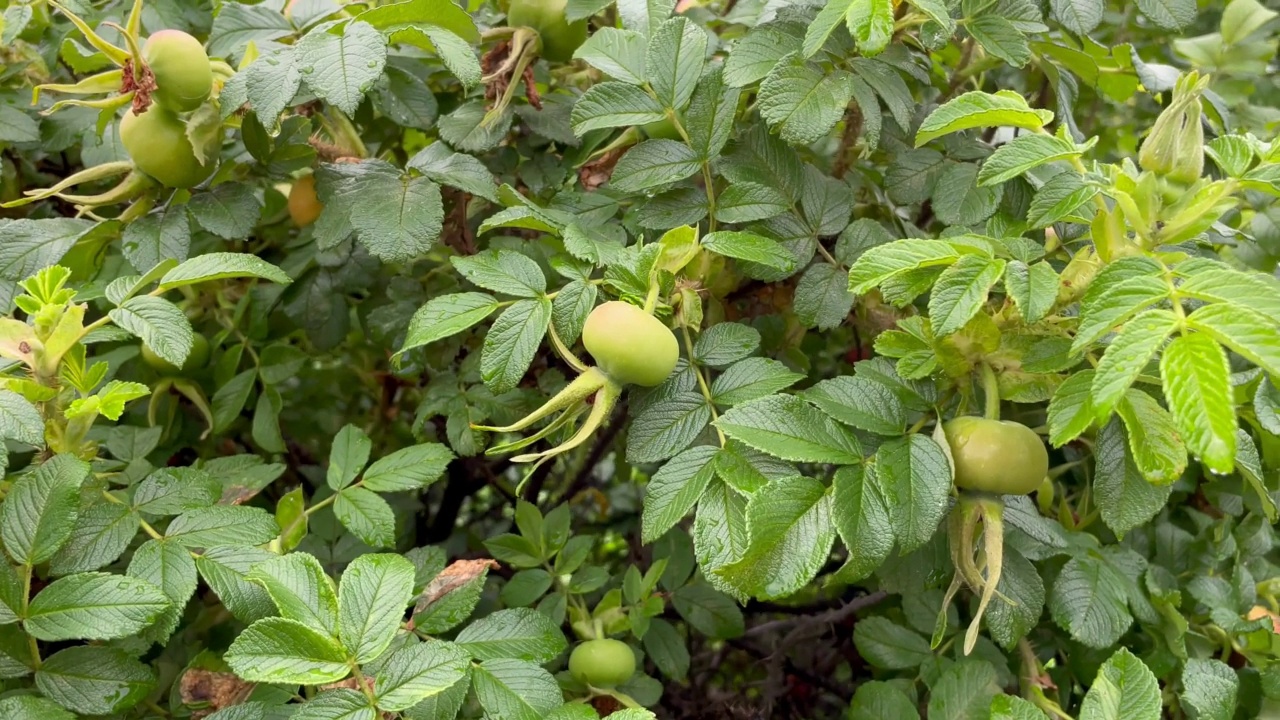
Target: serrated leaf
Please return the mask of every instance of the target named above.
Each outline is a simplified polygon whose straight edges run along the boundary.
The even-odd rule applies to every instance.
[[[1057,174],[1042,186],[1036,193],[1027,212],[1027,225],[1032,228],[1043,228],[1072,216],[1076,210],[1091,200],[1100,192],[1095,185],[1085,183],[1080,175],[1072,171]]]
[[[1126,648],[1121,648],[1103,664],[1085,697],[1080,710],[1080,720],[1157,720],[1161,714],[1161,694],[1155,676],[1140,659]]]
[[[437,443],[424,443],[399,450],[377,460],[365,470],[363,478],[364,487],[375,492],[400,492],[428,487],[442,476],[447,466],[456,456],[444,445]]]
[[[592,86],[578,98],[574,105],[571,115],[572,130],[580,137],[595,129],[642,125],[658,121],[666,117],[663,107],[658,100],[636,85],[619,82],[603,82]]]
[[[849,290],[856,295],[861,295],[889,280],[916,269],[949,265],[959,260],[960,254],[950,243],[939,240],[917,239],[906,239],[872,247],[857,258],[849,272]]]
[[[386,501],[376,494],[362,487],[352,486],[340,492],[334,504],[334,513],[340,523],[366,544],[375,548],[388,548],[393,546],[395,541],[395,515]]]
[[[861,447],[853,434],[799,398],[787,395],[776,395],[734,407],[721,416],[716,425],[728,436],[775,457],[789,461],[843,464],[856,464],[862,461]]]
[[[1207,334],[1219,343],[1246,358],[1273,376],[1280,376],[1280,332],[1266,316],[1250,308],[1224,303],[1207,305],[1198,309],[1187,318],[1188,325]]]
[[[259,564],[250,571],[248,579],[259,584],[267,591],[282,617],[299,622],[335,638],[338,633],[338,599],[333,583],[315,557],[306,553],[296,552]]]
[[[415,313],[409,324],[402,352],[431,343],[462,331],[482,321],[500,307],[498,301],[487,293],[469,292],[440,296],[432,299]]]
[[[850,33],[854,39],[862,56],[874,56],[883,51],[889,43],[894,32],[894,7],[891,0],[853,0],[849,4],[845,16]]]
[[[78,646],[61,650],[46,659],[35,676],[36,685],[45,696],[78,713],[90,715],[103,715],[118,712],[132,707],[143,700],[155,687],[156,680],[152,670],[121,650],[100,646]],[[53,720],[43,715],[39,720]]]
[[[472,669],[472,686],[476,696],[488,715],[505,720],[540,720],[553,709],[559,707],[563,701],[563,695],[551,674],[541,667],[533,663],[514,659],[493,659],[476,666]]]
[[[1128,610],[1124,578],[1102,558],[1090,553],[1072,558],[1058,575],[1051,590],[1048,604],[1055,622],[1074,639],[1091,648],[1104,648],[1115,644],[1133,623]]]
[[[861,619],[854,627],[853,640],[860,655],[874,667],[885,669],[907,669],[917,667],[933,657],[928,640],[917,633],[902,626],[883,616],[872,616]]]
[[[1149,306],[1168,297],[1169,288],[1158,275],[1161,271],[1159,265],[1149,258],[1142,256],[1122,258],[1106,266],[1094,279],[1081,302],[1080,321],[1072,347],[1072,353],[1082,351],[1119,325]]]
[[[1095,450],[1096,472],[1093,485],[1096,499],[1103,521],[1119,537],[1148,522],[1165,506],[1172,489],[1169,484],[1157,485],[1146,480],[1130,453],[1127,433],[1118,419],[1114,419],[1099,431]]]
[[[1132,388],[1117,406],[1118,413],[1128,429],[1130,450],[1141,474],[1150,483],[1165,485],[1175,481],[1181,476],[1187,465],[1187,451],[1170,414],[1156,400],[1146,393]]]
[[[418,644],[396,651],[379,670],[375,678],[374,691],[379,708],[392,711],[408,709],[428,698],[437,696],[445,692],[467,676],[469,665],[469,657],[464,651],[449,643],[435,641]]]
[[[848,558],[838,572],[838,577],[845,582],[855,582],[868,576],[888,558],[895,542],[895,532],[874,467],[849,466],[838,470],[833,479],[832,514],[836,529],[848,552]]]
[[[404,617],[405,609],[413,599],[415,571],[411,563],[400,555],[384,554],[369,554],[360,556],[351,562],[343,572],[338,593],[338,635],[352,657],[359,663],[369,662],[382,655],[393,640]]]
[[[1074,142],[1054,135],[1026,134],[1017,137],[1000,147],[984,162],[978,175],[978,183],[983,186],[1000,184],[1019,176],[1036,167],[1053,161],[1067,159],[1080,155],[1087,148],[1077,146]]]
[[[518,297],[533,298],[542,295],[546,289],[546,278],[536,262],[527,256],[515,251],[497,249],[465,257],[453,257],[451,261],[456,270],[474,284],[488,290]]]
[[[160,290],[167,290],[208,281],[233,278],[250,277],[259,278],[286,285],[292,281],[288,274],[254,255],[242,253],[207,253],[183,262],[164,274],[159,283]]]
[[[1144,312],[1126,323],[1107,348],[1097,366],[1092,386],[1093,408],[1098,422],[1105,422],[1118,402],[1122,399],[1125,393],[1163,346],[1168,337],[1180,322],[1170,310],[1154,309]]]
[[[617,80],[635,85],[641,85],[645,80],[646,38],[638,32],[610,27],[602,27],[595,30],[574,53],[574,57],[583,60],[592,66]]]
[[[715,447],[703,445],[690,448],[674,457],[652,476],[645,488],[642,518],[642,541],[648,544],[655,541],[682,520],[696,504],[715,473],[714,459],[718,451]]]
[[[630,149],[617,163],[610,178],[611,185],[620,192],[635,193],[680,181],[698,172],[701,166],[696,152],[683,143],[665,139],[650,139],[642,142]]]
[[[224,655],[224,659],[237,675],[249,682],[284,683],[314,685],[336,682],[345,678],[350,671],[346,654],[337,641],[299,622],[280,617],[273,617],[257,621],[239,634]]]
[[[689,446],[706,427],[711,418],[711,408],[704,397],[696,391],[688,391],[665,398],[645,407],[632,421],[627,438],[627,459],[632,462],[656,462],[668,459]]]
[[[978,91],[968,92],[953,99],[933,111],[922,123],[916,135],[915,146],[919,147],[939,137],[964,130],[981,127],[1007,126],[1036,131],[1053,120],[1054,114],[1047,110],[1030,108],[1024,98],[1016,92],[1005,90],[993,94]]]
[[[211,507],[192,509],[178,516],[166,528],[165,537],[188,547],[201,547],[206,548],[224,545],[256,545],[268,542],[279,534],[279,528],[273,517],[264,510],[258,507],[217,505]]]
[[[73,575],[56,580],[44,588],[32,599],[24,621],[24,628],[32,637],[47,641],[82,639],[106,640],[125,637],[139,631],[159,616],[171,603],[160,589],[147,582],[127,576],[96,572]]]
[[[1040,262],[1030,265],[1018,260],[1009,261],[1005,271],[1004,282],[1006,291],[1013,300],[1024,320],[1033,324],[1045,318],[1052,309],[1056,302],[1060,279],[1053,267],[1046,262]]]
[[[38,466],[34,472],[24,474],[14,481],[0,509],[0,537],[10,557],[19,563],[35,565],[47,561],[62,547],[72,532],[78,513],[80,487],[89,474],[89,465],[72,455],[60,454]]]
[[[386,41],[380,32],[367,22],[357,20],[352,22],[330,22],[314,27],[297,42],[295,55],[307,86],[319,97],[333,104],[349,116],[353,116],[364,94],[381,75],[386,62],[387,52]]]
[[[497,187],[492,174],[479,159],[470,155],[454,152],[444,142],[435,142],[414,155],[405,166],[421,172],[436,183],[453,187],[494,202],[498,202]]]
[[[532,362],[550,323],[552,306],[549,300],[541,298],[536,300],[520,300],[508,307],[496,320],[486,336],[481,356],[480,371],[486,385],[496,394],[508,392],[516,387]]]
[[[801,397],[815,405],[836,420],[860,429],[886,436],[900,436],[908,421],[906,408],[898,396],[889,388],[882,384],[861,376],[840,376],[822,381],[800,393]]]
[[[1221,661],[1207,658],[1190,658],[1185,664],[1182,674],[1183,689],[1181,699],[1184,705],[1195,710],[1196,717],[1200,720],[1229,720],[1235,716],[1240,680],[1235,670]]]
[[[460,632],[454,641],[456,646],[478,660],[485,661],[503,658],[513,658],[540,663],[546,663],[567,649],[567,641],[558,627],[544,615],[535,610],[526,608],[500,610],[470,624]]]
[[[673,17],[651,30],[646,54],[645,79],[664,108],[677,111],[682,110],[692,96],[705,64],[707,41],[707,33],[699,25],[684,17]]]
[[[974,254],[967,254],[960,257],[958,261],[943,271],[934,285],[929,302],[929,314],[934,337],[944,337],[959,330],[980,311],[988,296],[990,290],[1004,273],[1005,261]]]
[[[85,508],[80,514],[68,540],[50,560],[50,573],[57,576],[98,569],[120,558],[133,539],[138,529],[138,516],[125,505],[108,502],[102,502]]]
[[[44,444],[44,422],[38,411],[30,401],[11,390],[0,390],[0,438],[42,448]]]
[[[895,534],[902,552],[910,552],[922,546],[932,538],[947,509],[952,480],[951,464],[942,447],[930,437],[916,432],[905,437],[889,441],[879,448],[876,455],[876,471],[895,530]]]
[[[341,428],[334,438],[330,453],[328,466],[326,470],[326,484],[336,492],[351,484],[364,468],[368,461],[372,446],[372,441],[364,431],[355,425],[348,424]]]
[[[825,562],[835,537],[835,529],[831,516],[831,499],[821,484],[809,478],[798,477],[774,481],[760,489],[748,502],[747,515],[750,543],[743,558],[716,571],[723,578],[746,594],[765,599],[787,596],[797,591],[810,581]]]
[[[793,144],[810,144],[829,133],[842,116],[852,95],[847,76],[840,73],[828,75],[816,64],[807,62],[797,54],[778,62],[761,83],[757,103],[759,113],[780,135],[783,140]]]
[[[1104,8],[1103,0],[1051,0],[1050,4],[1054,17],[1070,31],[1078,35],[1086,35],[1094,30],[1102,20]]]
[[[804,379],[804,375],[790,371],[782,362],[764,358],[746,358],[731,365],[715,378],[710,387],[713,401],[718,405],[729,406],[752,401],[779,392]]]
[[[138,337],[161,358],[178,367],[182,366],[193,344],[193,332],[189,321],[184,313],[173,303],[155,296],[137,296],[126,300],[124,304],[109,311],[108,315],[115,324]]]
[[[720,255],[763,265],[786,272],[792,271],[795,267],[795,258],[784,246],[773,240],[753,233],[732,231],[716,231],[703,236],[701,243],[703,247]]]
[[[1230,384],[1230,370],[1225,352],[1215,341],[1199,333],[1177,337],[1166,348],[1160,364],[1164,392],[1172,414],[1188,449],[1211,469],[1224,474],[1233,471],[1236,448],[1236,420]]]

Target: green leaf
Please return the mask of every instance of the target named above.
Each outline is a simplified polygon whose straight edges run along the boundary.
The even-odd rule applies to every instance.
[[[779,392],[804,379],[804,375],[790,371],[783,363],[765,358],[746,358],[731,365],[713,381],[710,388],[713,400],[717,405],[728,406],[749,402]]]
[[[827,263],[815,263],[808,268],[797,283],[793,302],[796,316],[808,327],[826,331],[838,327],[849,317],[855,299],[848,289],[848,272],[838,267]]]
[[[828,75],[817,65],[806,61],[797,54],[779,61],[760,84],[757,105],[760,115],[788,143],[802,145],[814,142],[828,134],[843,115],[852,93],[847,76],[839,73]]]
[[[739,323],[723,322],[706,329],[699,337],[693,348],[693,357],[700,364],[713,367],[726,366],[750,356],[758,350],[761,339],[759,331],[752,327]]]
[[[934,336],[941,338],[958,331],[976,315],[986,301],[990,290],[1004,273],[1005,261],[972,254],[967,254],[960,257],[958,261],[943,271],[934,285],[929,302],[929,314]]]
[[[405,0],[365,10],[357,18],[388,34],[393,34],[410,27],[435,26],[447,30],[468,42],[478,42],[481,37],[474,20],[465,10],[458,6],[441,4],[430,0]]]
[[[716,199],[716,220],[727,223],[743,223],[775,217],[790,210],[791,204],[788,198],[775,188],[757,183],[747,182],[732,184],[723,190]]]
[[[1104,522],[1120,538],[1132,530],[1146,524],[1164,507],[1172,491],[1170,483],[1158,485],[1148,481],[1138,467],[1129,449],[1128,434],[1118,419],[1114,419],[1099,432],[1095,449],[1096,471],[1093,484],[1097,504]]]
[[[914,433],[905,437],[889,441],[879,448],[876,455],[876,470],[901,551],[910,552],[922,546],[931,539],[947,510],[952,480],[951,465],[943,449],[931,438],[922,434]]]
[[[389,548],[395,545],[395,517],[391,508],[384,499],[373,492],[358,486],[347,487],[339,493],[333,507],[335,516],[344,526],[366,544],[375,548]]]
[[[912,270],[949,265],[957,261],[961,255],[951,243],[939,240],[919,239],[904,239],[870,248],[859,257],[849,269],[849,290],[856,295],[862,295],[888,281]]]
[[[1102,0],[1051,0],[1050,5],[1054,16],[1067,30],[1078,35],[1086,35],[1097,28],[1103,17],[1104,5]]]
[[[119,712],[135,706],[153,691],[156,681],[151,669],[120,650],[101,646],[78,646],[62,650],[45,659],[35,676],[36,685],[44,695],[61,705],[78,713],[96,716]],[[53,720],[47,716],[42,716],[40,720]]]
[[[169,606],[169,601],[162,591],[150,583],[127,576],[93,572],[73,575],[56,580],[40,591],[30,603],[24,624],[27,633],[40,640],[55,641],[82,639],[104,640],[125,637],[137,632],[154,620]]]
[[[174,304],[161,298],[152,296],[138,296],[129,299],[122,305],[109,311],[108,315],[116,325],[141,338],[145,344],[163,359],[178,367],[182,366],[193,344],[193,333],[186,315]]]
[[[684,17],[673,17],[651,30],[646,55],[645,78],[662,107],[672,110],[682,110],[692,96],[705,64],[707,44],[707,33],[699,25]]]
[[[44,447],[44,422],[39,412],[31,402],[17,393],[7,390],[0,390],[0,438],[22,443],[36,447]]]
[[[206,548],[224,545],[256,545],[265,543],[276,537],[280,530],[273,517],[263,509],[257,507],[216,505],[211,507],[190,510],[175,518],[166,529],[165,537],[185,546]]]
[[[682,680],[687,676],[691,660],[685,640],[672,624],[659,618],[651,621],[643,639],[645,652],[663,674],[671,679]]]
[[[1129,446],[1139,470],[1146,481],[1159,485],[1167,485],[1180,478],[1187,465],[1187,451],[1170,414],[1151,395],[1136,389],[1131,389],[1116,407],[1129,432]]]
[[[940,174],[933,192],[932,203],[939,220],[948,225],[972,226],[988,218],[996,211],[1003,193],[1003,186],[983,187],[977,183],[978,167],[971,163],[956,163],[949,166]]]
[[[1187,325],[1207,334],[1219,343],[1246,358],[1272,376],[1280,376],[1280,332],[1266,316],[1247,307],[1223,303],[1202,306],[1187,318]]]
[[[1037,131],[1054,118],[1052,111],[1030,108],[1023,97],[1016,92],[1004,90],[993,94],[977,91],[962,94],[936,109],[923,121],[916,135],[915,146],[919,147],[939,137],[964,130],[982,127],[1008,126]]]
[[[1027,212],[1027,223],[1030,228],[1044,228],[1070,217],[1082,206],[1093,199],[1100,191],[1095,185],[1085,183],[1082,177],[1073,171],[1067,171],[1055,175],[1037,191]]]
[[[1194,710],[1198,720],[1231,720],[1235,714],[1240,681],[1234,669],[1219,660],[1203,658],[1193,658],[1186,661],[1182,675],[1183,690],[1180,698],[1184,706]]]
[[[472,686],[476,696],[487,714],[503,720],[540,720],[553,709],[559,707],[563,701],[563,695],[555,680],[545,669],[534,663],[512,659],[492,659],[474,667],[472,671]]]
[[[0,539],[11,557],[18,563],[35,565],[49,560],[63,545],[71,535],[77,518],[80,487],[89,474],[90,465],[71,455],[59,454],[39,465],[34,472],[24,474],[14,481],[0,509]]]
[[[1023,318],[1027,322],[1033,324],[1047,317],[1056,302],[1060,279],[1053,267],[1046,262],[1040,262],[1030,265],[1018,260],[1013,260],[1007,264],[1004,276],[1005,289],[1014,302]]]
[[[1002,16],[991,14],[983,14],[971,18],[966,28],[988,53],[1015,67],[1023,67],[1030,61],[1032,56],[1029,45],[1025,36],[1012,21]]]
[[[378,713],[366,696],[356,690],[342,688],[324,691],[304,703],[293,717],[299,720],[376,720]]]
[[[162,516],[178,514],[188,510],[204,508],[215,504],[222,493],[217,480],[204,471],[191,468],[167,467],[153,471],[137,487],[133,494],[133,509],[148,515]]]
[[[837,420],[853,427],[886,436],[901,435],[907,423],[907,410],[899,397],[887,386],[860,376],[840,376],[820,382],[801,392],[800,396]]]
[[[928,640],[917,633],[902,626],[883,616],[871,616],[859,620],[854,626],[853,641],[860,655],[873,667],[891,670],[917,668],[933,657]]]
[[[993,698],[1001,692],[995,669],[990,663],[976,659],[965,659],[951,665],[932,686],[928,707],[928,717],[932,720],[966,720],[987,715]]]
[[[794,256],[781,244],[768,238],[748,232],[718,231],[704,236],[701,243],[704,248],[721,255],[760,264],[787,272],[793,271],[795,264]]]
[[[894,32],[894,8],[892,0],[853,0],[849,3],[845,16],[850,32],[863,56],[874,56],[883,51],[888,45]]]
[[[1079,720],[1157,720],[1161,715],[1161,694],[1155,676],[1143,662],[1126,648],[1120,648],[1102,665],[1081,706]]]
[[[306,553],[296,552],[267,561],[254,567],[248,574],[248,579],[261,585],[267,591],[282,617],[300,622],[313,629],[334,637],[338,636],[338,600],[333,583],[315,557]]]
[[[856,464],[862,461],[861,447],[853,434],[799,398],[786,395],[776,395],[731,408],[715,423],[726,435],[756,449],[778,458],[791,461],[842,464]]]
[[[1133,622],[1128,610],[1124,578],[1102,558],[1091,552],[1072,558],[1059,573],[1051,589],[1048,605],[1053,618],[1060,627],[1070,633],[1072,638],[1091,648],[1103,648],[1116,644]]]
[[[233,616],[242,622],[248,623],[275,613],[275,609],[269,596],[262,587],[247,581],[247,575],[254,566],[277,557],[272,553],[252,547],[225,546],[209,549],[195,559],[197,569],[202,579],[216,594]]]
[[[831,515],[831,500],[822,484],[808,478],[797,477],[773,481],[756,492],[747,503],[747,519],[750,541],[744,557],[717,570],[717,574],[746,594],[763,599],[790,596],[811,581],[828,557],[836,534]]]
[[[1197,13],[1197,6],[1194,0],[1136,0],[1141,13],[1162,28],[1173,30],[1179,30],[1191,24],[1195,20]]]
[[[0,700],[0,716],[13,720],[76,720],[77,717],[50,700],[32,695],[16,695]]]
[[[335,491],[341,490],[352,483],[364,468],[368,461],[372,445],[372,441],[364,431],[354,425],[348,424],[339,430],[333,441],[326,476],[327,485]]]
[[[98,569],[118,559],[128,547],[138,530],[139,517],[125,505],[108,502],[100,502],[84,509],[77,518],[75,526],[68,540],[50,560],[50,574],[57,576]]]
[[[129,224],[122,234],[122,251],[128,261],[139,272],[143,272],[163,261],[170,260],[185,260],[190,250],[191,235],[189,219],[184,207],[162,209],[149,213]]]
[[[624,193],[636,193],[683,180],[699,171],[701,164],[695,151],[683,143],[665,139],[650,139],[633,146],[618,162],[610,178],[612,188]]]
[[[571,117],[573,131],[580,137],[595,129],[642,125],[658,121],[666,117],[664,109],[657,99],[638,86],[621,82],[603,82],[592,86],[575,101]]]
[[[1088,147],[1082,147],[1067,139],[1053,135],[1028,134],[1019,136],[1001,146],[984,162],[978,175],[978,184],[984,186],[1000,184],[1019,176],[1034,168],[1047,163],[1079,156]]]
[[[319,97],[334,105],[348,116],[353,116],[367,88],[382,76],[387,56],[386,41],[378,30],[367,22],[357,20],[348,22],[328,22],[313,28],[299,40],[296,46],[296,59],[303,71],[303,78],[308,87]]]
[[[990,605],[985,616],[987,628],[993,639],[1006,649],[1011,649],[1039,624],[1045,605],[1045,588],[1037,568],[1013,547],[1007,545],[1004,549],[1004,564],[997,590],[997,600]]]
[[[250,682],[279,683],[314,685],[336,682],[345,678],[350,671],[345,652],[337,641],[299,622],[280,617],[273,617],[257,621],[239,634],[224,655],[224,660],[239,677]]]
[[[497,188],[492,174],[481,161],[470,155],[453,152],[444,142],[435,142],[417,153],[407,162],[406,167],[416,169],[436,183],[457,188],[494,202],[498,201]]]
[[[466,652],[449,643],[437,641],[431,641],[411,646],[394,652],[377,672],[374,681],[374,691],[379,708],[392,711],[406,710],[424,700],[444,693],[467,676],[470,659]]]
[[[369,554],[360,556],[351,562],[342,574],[338,596],[338,634],[344,645],[356,661],[363,664],[378,658],[390,645],[404,618],[405,609],[413,599],[415,571],[411,563],[400,555],[384,554]]]
[[[848,551],[848,559],[838,572],[838,577],[845,582],[856,582],[868,576],[888,558],[895,542],[895,532],[874,466],[849,466],[836,471],[833,481],[832,515],[837,532]]]
[[[1255,0],[1234,0],[1226,6],[1221,21],[1221,31],[1224,42],[1229,46],[1234,45],[1250,36],[1264,25],[1277,17],[1278,13],[1266,7]]]
[[[195,563],[189,551],[174,543],[152,539],[142,544],[134,553],[128,567],[127,574],[153,584],[164,592],[171,604],[143,635],[148,638],[155,638],[161,642],[167,640],[181,619],[183,612],[197,587],[197,571]]]
[[[1091,399],[1092,385],[1096,374],[1091,370],[1083,370],[1069,377],[1055,391],[1048,408],[1049,440],[1054,447],[1061,447],[1077,437],[1091,426],[1095,418]]]
[[[642,519],[642,541],[647,544],[654,542],[683,519],[696,504],[715,473],[714,459],[718,451],[716,447],[703,445],[690,448],[674,457],[652,476],[645,489]]]
[[[848,713],[849,718],[877,718],[883,720],[918,720],[920,716],[916,705],[899,686],[886,681],[872,680],[859,685],[851,701]]]
[[[645,80],[645,57],[647,44],[645,36],[638,32],[611,27],[601,27],[592,32],[585,42],[575,51],[574,56],[617,80],[634,85],[642,85]]]
[[[711,408],[702,395],[695,391],[687,391],[659,400],[645,407],[632,421],[627,438],[626,456],[629,462],[656,462],[668,459],[690,445],[705,428],[711,417]]]
[[[477,660],[486,661],[502,658],[514,658],[539,663],[548,662],[567,649],[567,642],[559,627],[540,612],[526,608],[500,610],[473,622],[460,632],[454,642],[460,648]]]
[[[1125,393],[1163,346],[1168,337],[1180,323],[1177,316],[1169,310],[1153,309],[1144,312],[1126,323],[1107,348],[1098,364],[1092,385],[1093,405],[1095,416],[1100,423],[1104,423]]]
[[[500,307],[498,301],[486,293],[468,292],[440,296],[432,299],[416,312],[410,322],[400,353],[434,342],[462,331],[482,321]]]
[[[438,443],[424,443],[399,450],[381,458],[368,467],[363,476],[364,487],[375,492],[399,492],[426,488],[442,477],[446,468],[455,456],[445,445]]]
[[[1188,449],[1212,470],[1219,473],[1229,473],[1234,469],[1236,420],[1230,384],[1230,369],[1225,352],[1215,341],[1202,333],[1177,337],[1166,348],[1160,364],[1164,392],[1171,412]]]
[[[697,631],[711,638],[718,639],[728,639],[741,636],[745,630],[745,623],[742,611],[732,598],[708,585],[700,583],[682,585],[671,594],[672,604],[679,614]]]
[[[741,92],[737,89],[726,85],[720,64],[707,66],[697,85],[685,115],[684,125],[690,145],[704,162],[717,158],[729,139],[735,124]]]
[[[801,49],[801,38],[772,26],[762,25],[750,31],[745,37],[735,42],[725,63],[724,76],[726,84],[735,88],[745,87],[761,80],[786,56]],[[810,57],[818,51],[826,37],[812,43],[806,35],[803,56]],[[830,19],[838,22],[840,16],[836,15]],[[831,4],[838,6],[845,5],[842,1]],[[833,23],[828,30],[835,28]]]
[[[1145,256],[1124,257],[1107,265],[1094,279],[1081,302],[1080,322],[1072,347],[1072,353],[1083,351],[1117,326],[1152,304],[1168,298],[1169,289],[1160,276],[1161,268],[1156,262]]]
[[[495,321],[485,338],[480,364],[481,374],[486,385],[496,394],[508,392],[516,387],[531,364],[551,321],[552,303],[543,297],[536,300],[520,300],[508,307]]]
[[[249,277],[258,278],[281,284],[291,283],[292,279],[284,271],[254,255],[239,253],[216,252],[204,254],[181,263],[163,275],[159,283],[159,289],[166,290],[216,280]]]

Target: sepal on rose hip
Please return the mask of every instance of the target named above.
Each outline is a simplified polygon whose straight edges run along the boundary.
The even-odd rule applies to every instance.
[[[1201,122],[1201,97],[1210,79],[1193,71],[1178,80],[1173,92],[1173,99],[1157,118],[1139,153],[1139,164],[1143,169],[1179,182],[1193,183],[1203,175],[1204,156],[1204,134]]]

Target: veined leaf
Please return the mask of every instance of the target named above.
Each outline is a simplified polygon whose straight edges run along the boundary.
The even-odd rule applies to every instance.
[[[1236,420],[1230,384],[1230,370],[1225,353],[1219,345],[1207,335],[1197,333],[1178,337],[1166,348],[1160,365],[1165,394],[1171,411],[1189,450],[1214,471],[1225,474],[1233,471],[1236,448]]]
[[[1124,394],[1162,347],[1169,336],[1178,326],[1179,320],[1173,312],[1162,309],[1150,309],[1127,322],[1108,347],[1097,367],[1093,383],[1093,409],[1099,423],[1104,423]]]
[[[935,337],[944,337],[959,330],[980,311],[988,296],[990,289],[1004,273],[1005,261],[974,254],[967,254],[960,257],[958,261],[943,271],[934,285],[929,302],[929,316]]]
[[[1033,130],[1039,130],[1053,119],[1053,113],[1047,110],[1030,108],[1024,98],[1016,92],[1004,90],[993,94],[978,91],[968,92],[953,99],[933,111],[921,125],[916,135],[915,146],[919,147],[939,137],[952,133],[979,127],[1010,126]]]
[[[961,255],[951,243],[940,240],[918,239],[904,239],[871,248],[862,254],[849,269],[849,290],[856,295],[862,295],[890,279],[915,269],[948,265],[957,261]]]
[[[750,446],[784,460],[842,464],[855,464],[861,461],[861,448],[853,434],[799,398],[786,395],[776,395],[729,409],[716,423],[725,434]]]
[[[750,543],[743,558],[716,571],[728,582],[739,588],[746,594],[766,599],[790,595],[810,581],[828,557],[835,535],[835,528],[832,522],[830,497],[820,483],[808,478],[798,477],[772,482],[759,490],[748,502],[747,515]]]
[[[1028,134],[1019,136],[1001,146],[984,162],[978,175],[978,183],[983,186],[1000,184],[1046,163],[1078,156],[1089,148],[1093,143],[1082,146],[1078,146],[1072,141],[1053,135]]]
[[[1249,308],[1232,304],[1220,303],[1203,306],[1191,314],[1187,320],[1189,326],[1207,334],[1223,345],[1246,358],[1274,377],[1280,377],[1280,329],[1264,315]]]

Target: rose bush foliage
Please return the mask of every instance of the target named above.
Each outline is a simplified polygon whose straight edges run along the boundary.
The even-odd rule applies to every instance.
[[[1280,714],[1280,509],[1280,91],[1274,71],[1280,20],[1259,0],[510,0],[287,0],[9,0],[0,18],[0,438],[0,717],[244,720],[778,718],[1255,718]]]

